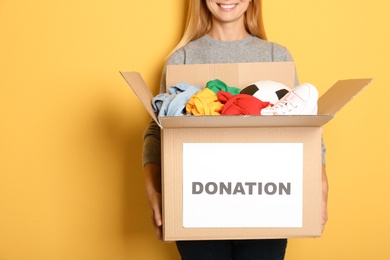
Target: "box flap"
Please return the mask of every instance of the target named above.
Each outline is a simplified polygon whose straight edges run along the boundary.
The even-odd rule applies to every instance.
[[[369,78],[367,79],[359,79],[339,80],[319,98],[318,103],[318,114],[334,115],[344,106],[350,101],[362,90],[373,80]]]
[[[168,65],[167,68],[166,84],[167,88],[178,83],[184,82],[202,87],[205,87],[207,82],[214,79],[218,79],[230,86],[234,87],[243,88],[252,83],[262,80],[272,80],[277,81],[291,88],[295,86],[295,64],[292,62],[259,62],[257,63],[235,63],[213,64],[197,64],[175,65]]]
[[[204,87],[208,81],[215,79],[220,79],[230,86],[242,88],[254,82],[262,80],[273,80],[278,81],[289,87],[293,87],[295,83],[295,64],[292,62],[261,62],[257,63],[237,63],[215,64],[201,64],[167,65],[167,88],[182,82],[186,82],[194,85],[198,85]],[[154,97],[139,72],[119,72],[123,77],[142,103],[155,122],[161,127],[164,125],[160,123],[162,119],[157,117],[152,106],[152,100]],[[164,120],[176,124],[181,121],[192,121],[187,119],[171,119]],[[227,125],[232,125],[234,120],[239,118],[234,116],[233,120],[229,119]],[[247,117],[243,117],[239,122],[245,122]],[[212,122],[212,119],[204,119],[204,122]],[[218,119],[218,122],[224,123],[225,119]],[[253,124],[251,119],[247,124]],[[182,127],[184,122],[178,124]],[[197,125],[190,122],[189,125]],[[196,120],[197,123],[203,120]]]
[[[193,116],[171,117],[167,117],[159,118],[161,124],[163,128],[213,128],[228,127],[233,128],[238,127],[242,128],[245,127],[316,127],[324,125],[333,118],[333,116],[323,115],[318,116],[308,115],[286,116],[264,116],[258,115],[260,116]]]
[[[157,119],[156,115],[152,106],[152,103],[153,95],[140,74],[141,73],[135,72],[120,72],[120,73],[124,78],[128,84],[132,89],[137,96],[138,98],[143,104],[145,108],[151,116],[156,123],[161,127],[160,123]]]
[[[229,127],[269,127],[273,126],[288,127],[293,126],[297,127],[304,126],[308,127],[313,126],[322,126],[332,119],[336,113],[372,81],[372,79],[358,79],[340,80],[335,84],[324,94],[318,99],[318,116],[190,116],[157,118],[152,105],[153,96],[139,72],[120,72],[126,81],[143,104],[145,108],[153,119],[161,128],[165,127],[172,128]],[[263,62],[261,63],[240,63],[218,64],[204,64],[170,65],[167,68],[167,87],[181,82],[185,82],[204,87],[209,80],[215,79],[219,79],[231,86],[242,88],[256,81],[267,79],[278,81],[292,88],[295,83],[295,66],[293,62]]]

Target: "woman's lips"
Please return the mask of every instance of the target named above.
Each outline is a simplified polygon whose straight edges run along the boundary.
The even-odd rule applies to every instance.
[[[230,10],[236,7],[238,4],[218,4],[219,7],[226,10]]]

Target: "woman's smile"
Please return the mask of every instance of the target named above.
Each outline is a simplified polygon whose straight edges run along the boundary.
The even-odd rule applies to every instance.
[[[226,11],[230,11],[235,8],[238,4],[217,4],[221,9]]]

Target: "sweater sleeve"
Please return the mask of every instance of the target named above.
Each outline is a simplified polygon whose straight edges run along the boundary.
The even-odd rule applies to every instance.
[[[161,151],[160,128],[157,124],[153,119],[151,119],[144,133],[144,137],[143,150],[142,156],[143,164],[144,166],[149,163],[153,163],[159,165],[161,165]]]
[[[160,137],[161,133],[161,129],[152,118],[145,130],[143,135],[144,139],[142,157],[142,161],[144,166],[149,163],[153,163],[161,166],[161,139]],[[166,93],[166,69],[168,64],[184,64],[184,52],[180,50],[172,54],[167,61],[164,66],[163,71],[161,76],[160,87],[160,93]]]
[[[161,166],[161,129],[153,119],[151,119],[144,132],[144,139],[142,157],[143,166],[149,163],[153,163]],[[161,77],[160,88],[160,93],[166,92],[165,76],[166,72],[166,65],[164,65],[163,72]]]
[[[271,43],[272,45],[272,61],[280,62],[283,61],[293,61],[293,58],[291,54],[287,48],[281,45],[275,43]]]

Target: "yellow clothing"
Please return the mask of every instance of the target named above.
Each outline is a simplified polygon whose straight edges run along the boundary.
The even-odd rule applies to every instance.
[[[224,105],[218,101],[218,98],[216,93],[211,90],[207,88],[204,88],[196,94],[193,95],[187,103],[186,106],[186,112],[187,114],[198,115],[220,115],[220,111],[221,111]]]

